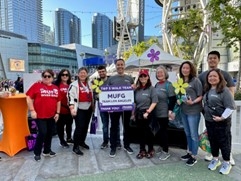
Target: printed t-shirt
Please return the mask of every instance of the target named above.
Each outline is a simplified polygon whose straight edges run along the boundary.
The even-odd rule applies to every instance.
[[[59,92],[59,88],[55,85],[49,85],[49,86],[43,83],[34,83],[27,92],[26,95],[30,97],[30,98],[34,100],[33,103],[34,108],[37,114],[37,118],[43,119],[45,118],[49,118],[53,117],[56,113],[57,107],[57,102],[61,100],[61,98]]]

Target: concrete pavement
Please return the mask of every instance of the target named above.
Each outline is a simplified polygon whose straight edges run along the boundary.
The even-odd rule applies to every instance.
[[[115,158],[109,158],[109,148],[102,150],[100,146],[102,142],[102,134],[92,135],[88,135],[86,143],[90,146],[90,150],[83,150],[84,156],[79,157],[72,153],[72,145],[68,149],[60,147],[58,138],[55,136],[53,137],[52,150],[56,152],[57,156],[53,158],[46,158],[42,156],[41,162],[36,162],[33,158],[33,153],[26,150],[23,150],[13,157],[8,156],[2,152],[0,152],[2,159],[0,162],[0,181],[10,181],[14,180],[19,181],[38,181],[56,179],[68,180],[74,177],[79,177],[89,175],[106,173],[114,171],[118,172],[119,170],[137,168],[157,166],[165,164],[169,166],[172,165],[181,165],[176,167],[187,167],[184,162],[179,159],[186,151],[178,148],[170,148],[171,157],[168,160],[164,161],[159,160],[157,154],[151,159],[146,159],[146,158],[139,160],[135,157],[139,150],[139,145],[135,144],[131,144],[135,154],[129,155],[122,149],[117,151],[117,154]],[[234,150],[233,152],[236,163],[228,176],[222,176],[233,180],[240,180],[241,176],[241,150]],[[198,168],[208,174],[212,172],[205,168],[209,164],[203,160],[205,153],[200,149],[198,163],[193,167]],[[217,176],[220,176],[217,171]],[[183,180],[189,180],[187,178]]]

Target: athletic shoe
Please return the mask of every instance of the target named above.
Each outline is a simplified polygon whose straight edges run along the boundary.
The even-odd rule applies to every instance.
[[[108,147],[108,143],[104,142],[101,144],[101,149],[109,148]]]
[[[41,160],[41,156],[39,155],[35,155],[34,158],[36,162],[37,160],[37,162]]]
[[[73,145],[74,143],[74,141],[70,138],[69,140],[68,138],[66,142],[70,145]]]
[[[220,171],[219,169],[220,174],[225,174],[225,175],[229,174],[232,167],[231,163],[229,162],[224,161],[222,164]]]
[[[233,166],[235,166],[235,162],[233,158],[233,154],[231,152],[230,154],[230,164]]]
[[[196,162],[197,164],[197,160],[193,157],[191,156],[186,163],[187,166],[193,166]]]
[[[206,161],[210,161],[208,162],[212,161],[213,157],[211,153],[207,153],[209,154],[206,154],[204,160]]]
[[[157,154],[163,153],[162,152],[162,148],[159,146],[155,152]]]
[[[159,159],[165,161],[163,160],[167,160],[170,156],[171,155],[167,152],[162,151],[160,156]]]
[[[89,150],[89,146],[87,144],[83,143],[81,144],[80,145],[80,146],[88,150]]]
[[[111,149],[109,156],[112,158],[114,158],[116,155],[116,150],[115,149]]]
[[[56,153],[52,151],[48,152],[50,153],[44,153],[44,151],[42,155],[46,157],[55,157],[56,155]]]
[[[187,155],[181,156],[181,158],[184,162],[185,161],[191,158],[192,157],[190,153],[185,154]]]
[[[220,160],[214,159],[209,163],[208,168],[208,169],[213,171],[217,169],[217,166],[218,168],[221,164]]]
[[[117,143],[116,149],[117,148],[119,150],[121,150],[122,146],[121,143]]]
[[[124,148],[125,152],[126,150],[128,154],[133,154],[133,150],[128,146],[125,146]]]
[[[67,142],[65,141],[61,142],[60,141],[60,146],[62,146],[64,148],[69,148],[69,146]]]
[[[77,155],[80,156],[82,156],[84,154],[79,148],[75,148],[75,150],[74,148],[72,152]]]

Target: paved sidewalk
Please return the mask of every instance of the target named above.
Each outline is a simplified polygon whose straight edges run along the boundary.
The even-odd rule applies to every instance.
[[[84,156],[79,157],[72,153],[72,147],[65,149],[59,146],[59,142],[57,136],[53,137],[52,150],[56,152],[57,156],[53,158],[44,158],[39,162],[34,161],[33,157],[33,153],[26,150],[20,152],[12,158],[1,152],[0,155],[2,159],[0,162],[0,181],[10,181],[14,180],[19,181],[26,181],[59,180],[72,180],[75,178],[80,181],[83,176],[83,180],[98,180],[98,173],[100,178],[107,181],[111,180],[130,180],[135,181],[126,175],[121,179],[117,175],[126,174],[134,173],[140,174],[141,180],[147,180],[152,177],[145,177],[145,173],[154,174],[146,169],[151,167],[156,168],[159,166],[164,168],[166,167],[173,172],[173,175],[169,174],[170,178],[164,177],[160,172],[158,180],[193,180],[196,172],[204,176],[210,175],[210,180],[240,180],[241,176],[241,151],[235,150],[233,151],[236,164],[233,168],[228,176],[220,175],[218,171],[212,172],[207,169],[208,162],[203,161],[204,152],[200,151],[198,163],[192,167],[186,166],[184,162],[179,159],[181,155],[185,154],[185,150],[177,148],[170,148],[171,157],[168,160],[164,161],[159,160],[157,155],[151,159],[146,159],[146,158],[139,160],[135,157],[139,150],[139,145],[135,144],[131,145],[135,154],[129,155],[123,150],[118,150],[115,158],[110,158],[109,155],[110,148],[103,150],[100,147],[102,140],[102,135],[98,134],[99,135],[88,135],[86,143],[90,146],[90,150],[83,150]],[[181,173],[184,167],[186,173]],[[197,181],[204,180],[204,178],[201,178]],[[137,169],[137,173],[133,171]]]

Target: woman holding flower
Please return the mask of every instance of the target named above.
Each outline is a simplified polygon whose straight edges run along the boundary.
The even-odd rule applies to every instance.
[[[178,104],[180,104],[181,112],[181,117],[183,124],[188,146],[188,149],[187,154],[181,157],[182,160],[187,160],[186,165],[191,166],[193,166],[197,161],[197,160],[196,156],[198,152],[199,142],[199,136],[198,131],[200,119],[201,114],[200,113],[202,110],[202,89],[203,91],[202,85],[200,81],[196,76],[196,70],[194,66],[191,62],[187,61],[186,61],[181,64],[181,65],[179,69],[179,73],[180,79],[178,82],[180,84],[175,84],[174,82],[173,86],[177,89],[175,91],[178,96]],[[184,84],[181,86],[179,85]]]

